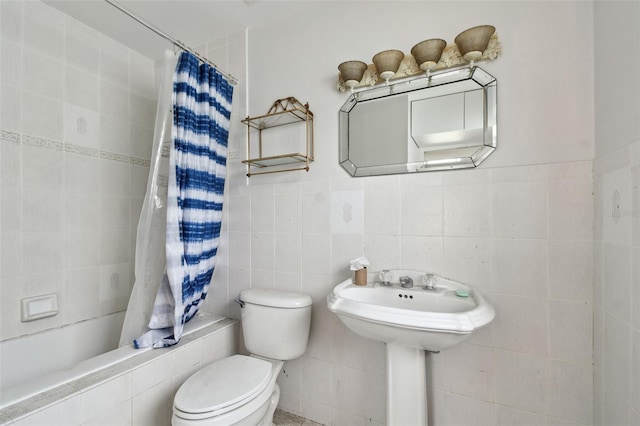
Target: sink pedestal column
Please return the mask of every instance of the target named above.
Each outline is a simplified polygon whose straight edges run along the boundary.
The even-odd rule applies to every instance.
[[[387,385],[387,426],[427,426],[427,403],[426,380],[425,350],[407,347],[387,343],[386,347]]]

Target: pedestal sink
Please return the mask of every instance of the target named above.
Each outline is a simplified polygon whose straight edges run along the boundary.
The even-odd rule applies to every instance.
[[[347,327],[359,335],[386,343],[387,357],[387,426],[410,426],[427,425],[427,408],[425,350],[437,352],[451,347],[470,337],[475,330],[491,322],[495,316],[495,311],[479,293],[469,286],[443,277],[414,270],[391,270],[384,273],[385,282],[380,281],[378,273],[368,273],[367,286],[357,286],[349,279],[337,285],[327,297],[327,304],[330,311],[334,312]]]

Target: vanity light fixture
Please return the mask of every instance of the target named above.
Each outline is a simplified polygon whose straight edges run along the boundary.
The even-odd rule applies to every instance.
[[[379,75],[388,84],[389,79],[395,75],[399,68],[402,60],[404,59],[404,53],[398,50],[385,50],[375,55],[372,60]]]
[[[405,54],[399,50],[387,50],[380,52],[373,57],[373,64],[367,64],[356,60],[346,61],[338,66],[340,72],[338,76],[337,89],[342,92],[346,91],[357,92],[382,83],[387,86],[391,84],[390,80],[397,82],[403,81],[410,77],[420,78],[426,74],[428,78],[435,77],[440,70],[462,67],[468,68],[471,73],[477,62],[494,60],[502,53],[502,47],[495,27],[491,25],[480,25],[468,29],[460,33],[455,39],[455,43],[448,43],[444,40],[439,38],[428,39],[415,44],[411,50],[411,54]]]
[[[341,63],[338,67],[341,76],[345,84],[352,92],[354,87],[358,85],[362,79],[365,72],[367,68],[367,64],[361,61],[354,60]]]
[[[482,25],[480,26],[472,27],[460,33],[454,40],[464,60],[470,63],[471,66],[482,57],[483,53],[487,48],[491,37],[495,31],[495,27],[490,25]]]
[[[420,69],[428,73],[436,66],[440,59],[443,51],[446,46],[446,41],[442,39],[428,39],[430,40],[425,40],[418,43],[411,49],[411,53],[415,59]]]

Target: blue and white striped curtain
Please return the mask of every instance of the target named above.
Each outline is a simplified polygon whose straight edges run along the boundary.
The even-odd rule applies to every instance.
[[[208,64],[201,64],[194,55],[183,51],[178,61],[173,84],[173,121],[167,208],[166,253],[167,262],[166,273],[157,294],[149,326],[150,331],[134,341],[136,347],[150,346],[161,347],[173,345],[181,339],[184,324],[194,316],[206,297],[214,269],[220,233],[229,131],[233,86],[218,72]]]

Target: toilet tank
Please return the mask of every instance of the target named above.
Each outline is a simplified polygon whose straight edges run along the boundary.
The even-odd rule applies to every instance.
[[[290,360],[302,356],[306,349],[309,335],[311,315],[311,305],[312,301],[309,295],[294,292],[264,289],[249,289],[240,291],[239,299],[242,303],[241,316],[243,335],[246,348],[252,354],[268,358],[282,360]]]

